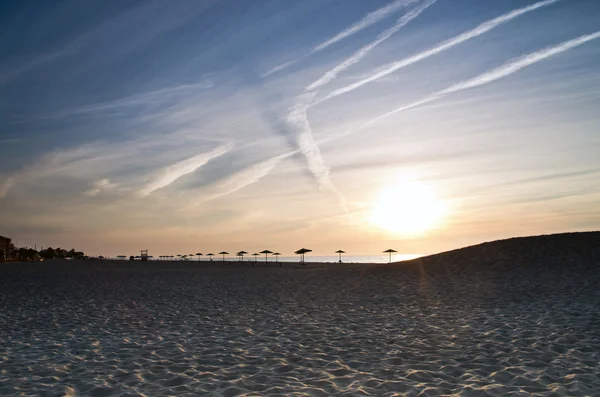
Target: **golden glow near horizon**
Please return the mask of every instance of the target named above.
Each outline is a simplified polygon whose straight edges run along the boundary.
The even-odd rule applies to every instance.
[[[406,236],[417,236],[439,226],[446,211],[444,203],[436,197],[434,190],[430,186],[407,179],[400,179],[381,192],[373,207],[370,220],[372,225],[393,234],[398,234]]]

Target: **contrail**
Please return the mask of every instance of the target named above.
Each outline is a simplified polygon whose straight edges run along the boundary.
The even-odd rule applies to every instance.
[[[314,53],[322,50],[337,42],[358,32],[378,22],[391,14],[418,0],[396,0],[383,7],[369,13],[362,19],[333,37],[314,47],[311,53]]]
[[[574,39],[520,57],[510,61],[503,65],[470,79],[453,85],[443,90],[438,91],[418,101],[408,105],[403,106],[379,116],[372,120],[364,124],[361,128],[371,125],[393,114],[407,110],[441,98],[450,94],[488,84],[511,75],[529,66],[582,45],[590,41],[600,38],[600,30],[595,33],[584,35]]]
[[[308,56],[308,54],[297,59],[283,63],[272,68],[266,72],[261,75],[263,78],[286,68],[298,62]]]
[[[369,13],[366,15],[359,21],[330,38],[312,48],[310,52],[303,56],[294,60],[283,63],[274,67],[261,76],[265,77],[284,69],[309,56],[321,51],[330,46],[376,23],[387,17],[393,13],[418,0],[395,0],[387,5]]]
[[[374,48],[390,37],[404,26],[421,14],[424,10],[433,4],[437,0],[427,0],[398,19],[394,26],[380,34],[375,40],[356,51],[353,55],[336,66],[307,87],[304,94],[298,96],[296,102],[288,111],[287,122],[295,134],[297,145],[307,162],[309,171],[313,174],[319,188],[329,190],[336,194],[344,211],[347,211],[346,199],[329,178],[330,170],[323,160],[319,147],[314,139],[308,118],[307,111],[319,88],[333,80],[337,75],[362,59]]]
[[[319,188],[328,190],[332,192],[338,197],[340,205],[346,213],[347,209],[346,199],[333,183],[329,176],[330,170],[323,160],[319,147],[315,141],[313,136],[312,131],[307,115],[307,111],[309,100],[313,95],[311,92],[300,96],[305,98],[304,102],[301,100],[291,108],[287,119],[288,125],[292,127],[296,132],[296,141],[300,151],[306,159],[309,170],[315,178]]]
[[[342,88],[333,91],[324,97],[318,100],[315,104],[325,101],[354,90],[362,86],[410,65],[449,49],[466,41],[475,38],[484,34],[499,26],[527,13],[555,3],[561,0],[545,0],[533,4],[529,6],[517,9],[481,24],[475,28],[443,42],[435,47],[399,61],[389,64],[380,71],[366,78]]]
[[[361,60],[374,48],[390,37],[422,13],[426,9],[436,2],[438,0],[428,0],[421,5],[414,8],[397,20],[396,24],[379,35],[375,40],[359,49],[350,57],[327,72],[320,78],[311,84],[305,89],[308,91],[312,91],[330,82],[341,72]]]
[[[147,196],[156,190],[160,189],[169,185],[183,176],[194,172],[201,167],[206,164],[211,160],[224,154],[232,149],[233,144],[229,144],[218,147],[210,152],[197,155],[171,165],[163,169],[154,179],[141,189],[138,191],[139,195],[143,197]]]
[[[313,93],[306,93],[299,96],[297,101],[293,106],[289,108],[286,121],[288,125],[292,129],[292,133],[296,136],[296,142],[300,151],[306,159],[310,171],[314,176],[320,188],[329,188],[332,184],[329,178],[329,169],[324,163],[319,148],[313,138],[310,124],[307,115],[307,110],[308,104],[313,97]]]
[[[248,186],[257,182],[271,172],[277,165],[280,161],[294,154],[296,152],[289,152],[282,155],[277,156],[248,167],[238,172],[231,175],[217,184],[206,194],[198,200],[195,204],[196,205],[222,197],[236,192]]]

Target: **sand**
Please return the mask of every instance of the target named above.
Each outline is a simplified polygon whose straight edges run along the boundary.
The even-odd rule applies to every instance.
[[[578,248],[568,252],[571,262],[545,251],[546,262],[524,261],[525,254],[504,248],[477,261],[470,252],[457,252],[398,265],[311,264],[304,269],[292,263],[282,267],[251,267],[247,264],[141,263],[89,262],[55,262],[38,265],[5,264],[0,267],[0,396],[19,396],[353,396],[600,396],[600,261],[590,253],[577,257]]]

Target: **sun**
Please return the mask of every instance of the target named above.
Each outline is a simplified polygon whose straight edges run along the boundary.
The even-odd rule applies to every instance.
[[[445,207],[442,201],[437,198],[432,188],[424,184],[406,180],[400,180],[382,192],[373,207],[371,215],[371,224],[390,233],[411,236],[420,235],[438,226],[445,212]]]

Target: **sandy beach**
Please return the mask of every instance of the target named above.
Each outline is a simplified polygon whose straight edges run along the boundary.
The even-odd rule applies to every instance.
[[[393,265],[321,264],[250,267],[250,263],[116,262],[47,262],[39,264],[0,264],[0,396],[501,396],[600,396],[600,233],[584,233],[501,241]]]

